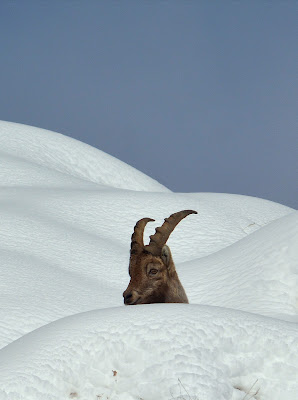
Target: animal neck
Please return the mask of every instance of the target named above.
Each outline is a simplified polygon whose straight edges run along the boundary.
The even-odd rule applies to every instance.
[[[169,279],[167,290],[165,294],[165,302],[168,303],[189,303],[187,296],[183,287],[178,277],[177,273],[175,273],[175,276]]]

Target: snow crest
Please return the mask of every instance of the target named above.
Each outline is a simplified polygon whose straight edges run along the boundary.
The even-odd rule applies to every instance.
[[[101,151],[79,141],[51,131],[15,123],[1,121],[0,130],[0,158],[1,162],[0,167],[2,183],[7,185],[46,186],[77,186],[84,185],[94,183],[114,188],[145,191],[169,192],[168,189],[139,171],[115,158]]]

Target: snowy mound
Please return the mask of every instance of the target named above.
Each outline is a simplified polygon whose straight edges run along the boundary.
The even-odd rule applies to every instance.
[[[0,165],[1,183],[11,186],[19,185],[32,186],[61,186],[65,187],[78,186],[82,183],[95,183],[117,188],[135,190],[164,192],[169,191],[165,187],[132,167],[107,154],[88,145],[63,135],[46,130],[25,125],[0,121]]]
[[[267,226],[226,248],[200,260],[193,260],[180,266],[185,278],[185,288],[191,294],[190,298],[191,302],[232,308],[280,318],[292,320],[298,322],[298,266],[297,262],[298,258],[298,213],[296,212],[272,222]],[[192,281],[188,280],[189,276],[193,277]],[[209,286],[212,281],[212,292]]]
[[[22,125],[0,122],[0,199],[1,233],[0,350],[0,400],[60,400],[73,398],[88,400],[166,400],[171,399],[228,400],[296,400],[298,391],[298,265],[298,213],[292,209],[266,200],[236,195],[203,193],[191,194],[174,194],[157,182],[107,154],[59,134]],[[144,236],[145,242],[166,216],[183,209],[193,209],[199,211],[179,224],[168,241],[179,275],[192,305],[150,305],[124,308],[122,294],[129,281],[127,269],[131,234],[136,220],[146,216],[157,220],[146,227]]]
[[[298,345],[298,326],[238,311],[194,305],[155,305],[108,309],[79,314],[55,322],[23,337],[2,350],[0,361],[0,398],[7,400],[14,398],[34,399],[119,399],[124,400],[147,399],[188,399],[186,391],[192,394],[191,399],[223,399],[242,400],[250,390],[250,397],[259,389],[258,399],[297,399],[297,372],[298,354],[294,350]],[[249,390],[256,381],[255,388]],[[16,392],[20,397],[13,397]]]

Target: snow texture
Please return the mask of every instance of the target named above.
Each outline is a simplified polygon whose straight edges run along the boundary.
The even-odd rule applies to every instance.
[[[19,124],[0,122],[0,256],[0,400],[64,400],[73,399],[98,400],[298,400],[298,213],[293,209],[261,199],[237,195],[204,193],[181,194],[172,192],[152,179],[122,162],[94,148],[60,134]],[[195,209],[199,214],[189,216],[178,225],[168,241],[178,272],[191,304],[158,304],[124,307],[122,294],[129,281],[127,269],[131,234],[136,221],[144,217],[152,217],[157,221],[147,225],[144,236],[145,242],[166,216],[183,209]]]

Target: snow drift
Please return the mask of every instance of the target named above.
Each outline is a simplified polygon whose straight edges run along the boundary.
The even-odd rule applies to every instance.
[[[185,399],[216,400],[223,399],[296,400],[298,393],[298,264],[298,218],[297,211],[269,201],[245,196],[207,193],[183,194],[173,193],[157,182],[111,156],[75,140],[46,130],[1,121],[0,128],[0,236],[1,272],[0,309],[0,400],[81,399],[150,400]],[[130,307],[123,307],[122,293],[128,282],[127,272],[130,238],[135,222],[146,215],[157,220],[145,230],[145,241],[166,216],[183,209],[195,209],[199,214],[181,222],[168,241],[180,277],[192,305],[159,304]]]

